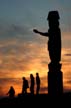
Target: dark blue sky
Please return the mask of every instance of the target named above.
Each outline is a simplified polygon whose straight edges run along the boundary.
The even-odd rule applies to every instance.
[[[52,0],[54,1],[50,0],[0,0],[0,22],[12,24],[12,23],[16,24],[16,23],[18,24],[25,25],[25,24],[30,26],[31,27],[38,26],[42,26],[44,27],[46,23],[46,18],[48,14],[49,11],[52,10],[58,10],[60,14],[61,18],[61,22],[62,22],[61,24],[63,29],[66,28],[65,31],[67,28],[68,26],[69,28],[69,24],[71,24],[70,20],[71,18],[71,11],[70,13],[71,7],[71,1],[69,0]]]

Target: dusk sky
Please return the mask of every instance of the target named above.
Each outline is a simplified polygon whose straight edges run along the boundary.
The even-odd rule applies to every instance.
[[[47,49],[48,45],[47,43],[48,39],[47,37],[44,37],[40,35],[33,33],[33,29],[36,28],[41,31],[45,32],[46,31],[47,32],[49,28],[47,18],[49,11],[56,10],[58,10],[60,17],[60,21],[59,19],[61,32],[62,45],[62,49],[61,58],[63,77],[63,81],[64,91],[68,91],[71,90],[71,46],[71,0],[0,0],[0,95],[6,94],[7,90],[9,89],[10,85],[13,85],[15,87],[16,91],[16,93],[21,92],[21,79],[24,75],[25,76],[29,79],[30,73],[33,73],[34,77],[35,77],[36,72],[38,72],[40,76],[41,80],[41,92],[46,93],[47,91],[47,74],[49,70],[48,67],[48,65],[50,62],[49,54]],[[13,78],[20,78],[19,80]]]

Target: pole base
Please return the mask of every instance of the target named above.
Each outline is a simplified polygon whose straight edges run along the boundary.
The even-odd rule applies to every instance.
[[[48,95],[55,96],[62,95],[63,93],[63,74],[57,66],[57,69],[56,69],[52,67],[56,67],[51,65],[50,65],[49,69],[50,69],[48,73]],[[58,66],[60,67],[60,63]]]

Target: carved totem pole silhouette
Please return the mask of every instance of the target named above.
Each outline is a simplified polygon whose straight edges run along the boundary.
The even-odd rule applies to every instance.
[[[63,81],[63,76],[61,70],[61,63],[60,65],[61,57],[61,32],[59,26],[59,21],[60,17],[58,11],[50,11],[47,18],[49,27],[48,32],[44,33],[39,31],[35,29],[33,30],[35,33],[39,33],[40,35],[45,36],[49,38],[48,43],[48,48],[50,60],[51,61],[48,65],[49,69],[48,76],[48,94],[51,95],[55,95],[53,96],[57,95],[61,95],[63,92],[63,83],[62,79]]]
[[[48,15],[48,18],[47,19],[49,23],[49,30],[48,31],[49,35],[49,39],[48,46],[49,54],[51,61],[49,65],[48,64],[49,69],[48,76],[48,94],[51,95],[55,95],[53,96],[57,95],[55,96],[59,95],[62,95],[63,91],[63,83],[62,79],[63,81],[63,76],[61,70],[60,71],[61,67],[61,63],[60,65],[61,57],[61,32],[59,26],[59,19],[60,19],[58,11],[50,11]]]

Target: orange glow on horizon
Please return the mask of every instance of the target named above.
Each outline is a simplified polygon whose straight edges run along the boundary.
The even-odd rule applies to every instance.
[[[0,64],[2,67],[0,69],[0,81],[3,77],[4,78],[6,79],[2,81],[2,82],[0,86],[3,86],[0,89],[0,95],[3,94],[1,95],[6,95],[6,93],[8,90],[11,84],[12,85],[14,86],[16,91],[16,95],[21,92],[22,86],[22,79],[21,79],[24,76],[29,80],[31,72],[34,76],[35,77],[37,71],[39,74],[42,82],[41,85],[41,89],[40,93],[46,93],[48,92],[47,87],[48,87],[48,83],[47,79],[49,68],[48,70],[48,65],[50,62],[49,55],[48,57],[48,52],[46,46],[44,49],[44,45],[43,45],[39,47],[39,44],[35,44],[33,43],[29,45],[28,44],[27,49],[29,49],[30,53],[24,54],[24,51],[23,53],[18,55],[19,54],[15,55],[15,51],[14,50],[10,50],[12,51],[7,53],[10,53],[6,56],[1,54],[0,60]],[[64,90],[66,87],[66,90],[70,90],[71,88],[71,70],[70,72],[71,68],[71,56],[68,56],[68,54],[71,54],[71,49],[69,48],[62,48],[62,55],[61,62],[62,66],[61,70],[63,73],[63,78]],[[22,49],[21,47],[20,52],[23,51],[21,50],[26,48],[23,48],[23,43],[19,46],[22,46]],[[9,79],[9,81],[4,81],[7,79]],[[14,79],[15,77],[15,81],[11,79]],[[20,79],[21,80],[16,80],[18,79],[20,78]],[[28,91],[29,93],[29,88]],[[32,50],[33,48],[33,52]]]

